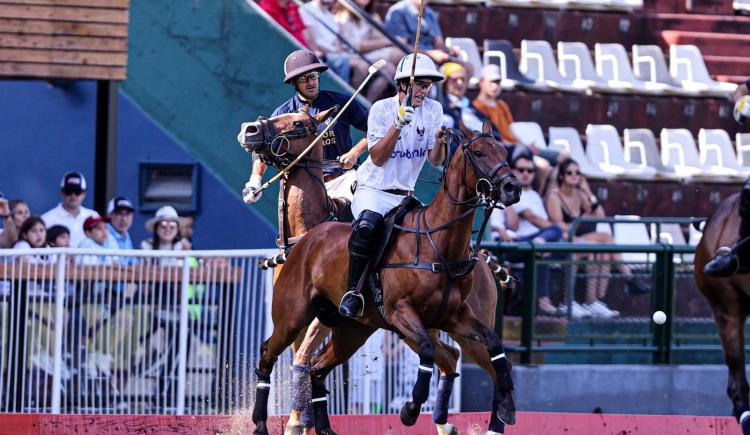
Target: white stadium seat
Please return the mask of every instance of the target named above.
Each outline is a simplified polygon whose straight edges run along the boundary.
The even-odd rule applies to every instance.
[[[639,222],[627,223],[629,222],[617,222],[613,224],[613,236],[615,244],[634,245],[651,245],[652,241],[646,224]],[[655,254],[639,253],[622,253],[624,262],[641,263],[652,262],[655,258]],[[637,215],[615,215],[615,219],[632,220],[639,220],[641,217]],[[637,267],[640,265],[632,265],[633,266]]]
[[[736,153],[739,165],[744,168],[750,168],[750,133],[736,133]]]
[[[624,129],[624,149],[626,160],[641,166],[649,166],[655,168],[657,177],[672,179],[679,179],[680,177],[671,169],[664,166],[662,162],[653,132],[649,129]]]
[[[558,64],[561,74],[573,83],[584,86],[591,92],[610,92],[621,93],[626,91],[625,88],[611,88],[605,80],[597,74],[589,49],[583,42],[558,42],[557,48]]]
[[[533,145],[540,149],[546,149],[547,146],[541,126],[535,122],[513,122],[510,127],[511,130],[516,137],[525,145]]]
[[[633,45],[632,50],[632,59],[633,67],[636,77],[647,82],[652,82],[661,83],[669,87],[664,91],[671,94],[687,96],[698,96],[701,92],[691,89],[683,88],[681,84],[672,77],[669,71],[664,54],[659,46],[655,45]]]
[[[727,179],[725,177],[715,176],[710,172],[710,169],[701,164],[695,141],[690,131],[686,129],[665,129],[660,130],[662,162],[665,166],[674,170],[680,177],[685,179],[700,178],[707,180],[722,181]]]
[[[479,54],[479,50],[473,38],[461,38],[447,37],[445,40],[445,44],[449,47],[458,47],[461,52],[461,57],[462,61],[470,65],[473,69],[471,77],[469,77],[469,87],[473,88],[477,87],[481,74],[482,65],[482,60]]]
[[[521,46],[521,60],[520,69],[528,77],[545,84],[556,90],[568,92],[585,92],[586,88],[583,84],[574,84],[572,79],[564,77],[560,72],[551,45],[546,41],[539,41],[523,40]]]
[[[597,73],[609,82],[610,86],[619,87],[624,87],[630,92],[639,94],[658,95],[665,93],[670,87],[664,84],[653,82],[646,82],[637,78],[630,64],[627,52],[621,44],[613,43],[602,44],[598,42],[595,46],[595,53]]]
[[[502,78],[501,85],[503,89],[525,88],[540,91],[550,91],[549,87],[544,84],[538,83],[522,74],[519,69],[517,59],[512,44],[506,40],[500,40],[486,39],[484,42],[484,50],[483,59],[485,65],[491,64],[495,64],[500,67]]]
[[[592,164],[585,152],[578,132],[575,128],[569,127],[549,127],[549,141],[548,148],[556,151],[566,150],[570,153],[570,157],[577,162],[582,173],[586,178],[609,179],[614,178],[613,174],[602,171],[598,166]]]
[[[586,152],[591,162],[597,165],[605,172],[610,172],[616,175],[632,178],[643,178],[648,179],[652,178],[656,175],[656,171],[653,167],[647,166],[643,167],[626,161],[624,154],[624,150],[617,130],[611,125],[595,125],[589,124],[586,129],[587,143]]]
[[[699,131],[698,142],[700,158],[703,165],[709,167],[713,173],[742,178],[744,179],[750,172],[741,168],[734,153],[733,144],[729,135],[724,129],[702,129]]]
[[[702,95],[709,96],[726,96],[732,93],[736,88],[737,84],[714,81],[710,76],[699,48],[694,45],[670,45],[670,73],[684,88],[699,91]]]

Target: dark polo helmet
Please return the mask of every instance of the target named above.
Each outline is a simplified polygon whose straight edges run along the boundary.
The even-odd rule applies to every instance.
[[[288,83],[295,77],[313,71],[325,72],[328,68],[326,65],[321,62],[315,54],[308,50],[300,49],[289,54],[284,63],[284,82]]]

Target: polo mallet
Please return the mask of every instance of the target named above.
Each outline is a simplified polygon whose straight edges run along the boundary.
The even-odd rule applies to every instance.
[[[409,83],[405,97],[405,106],[411,106],[412,91],[415,77],[416,63],[421,31],[421,27],[424,10],[424,0],[420,0],[420,4],[418,16],[418,20],[415,39],[415,43],[412,54],[413,54]],[[399,110],[402,117],[405,113],[403,107],[402,105]]]
[[[297,158],[293,161],[285,168],[261,186],[258,191],[259,192],[263,191],[289,171],[294,166],[312,150],[315,145],[321,140],[326,132],[334,125],[356,97],[363,89],[371,78],[383,67],[387,64],[384,59],[380,59],[369,67],[367,76],[334,118],[323,131],[319,133],[317,137],[309,144],[307,148],[300,153]]]

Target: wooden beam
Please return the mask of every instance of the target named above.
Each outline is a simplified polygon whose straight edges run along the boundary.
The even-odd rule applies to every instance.
[[[0,33],[29,34],[60,36],[88,36],[111,37],[119,37],[126,38],[128,35],[128,28],[127,24],[101,24],[82,22],[73,22],[41,20],[19,19],[0,18]]]
[[[99,23],[107,23],[128,24],[128,9],[100,9],[87,7],[49,6],[22,5],[8,4],[0,8],[0,17],[9,18],[32,19],[43,19],[82,22]]]
[[[26,64],[6,62],[0,62],[0,77],[25,78],[60,79],[81,80],[81,79],[100,80],[114,80],[121,81],[126,79],[126,67],[120,67],[97,66],[81,65],[67,65],[30,63]]]
[[[127,39],[122,38],[60,36],[30,35],[21,35],[4,33],[0,33],[0,47],[7,48],[24,48],[43,49],[66,50],[99,51],[104,51],[123,52],[127,51]]]
[[[29,63],[39,63],[100,66],[114,66],[125,67],[127,64],[127,54],[124,52],[100,52],[49,50],[43,49],[9,49],[0,47],[0,62]]]

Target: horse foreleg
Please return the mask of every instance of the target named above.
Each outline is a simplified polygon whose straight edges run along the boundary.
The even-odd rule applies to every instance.
[[[349,359],[367,340],[370,335],[376,330],[372,327],[352,321],[345,320],[343,324],[331,330],[331,338],[324,348],[322,352],[313,358],[311,371],[312,383],[312,401],[315,423],[315,430],[318,435],[337,435],[331,428],[328,416],[327,397],[328,392],[325,387],[325,378],[335,367]]]
[[[733,414],[741,424],[744,434],[750,434],[750,406],[748,406],[748,384],[745,369],[744,330],[746,315],[741,306],[743,301],[733,298],[731,300],[714,307],[714,315],[719,331],[725,358],[729,371],[727,393],[733,404]]]
[[[514,388],[509,367],[500,338],[488,327],[476,318],[470,306],[465,304],[456,311],[443,328],[447,332],[453,335],[480,342],[486,347],[492,368],[495,375],[495,384],[493,404],[493,411],[503,423],[511,425],[515,424],[515,406],[512,394]]]

